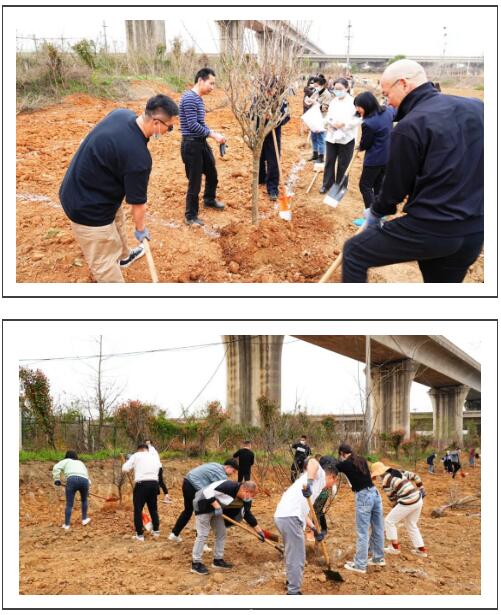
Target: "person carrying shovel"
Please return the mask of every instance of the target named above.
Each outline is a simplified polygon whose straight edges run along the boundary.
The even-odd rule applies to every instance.
[[[76,492],[80,492],[82,515],[82,525],[87,525],[92,520],[87,516],[88,508],[88,498],[90,481],[87,469],[84,463],[78,459],[77,453],[72,450],[68,450],[65,454],[65,458],[53,466],[52,472],[54,483],[57,487],[62,487],[61,476],[61,472],[66,476],[65,492],[66,498],[65,519],[62,528],[69,531],[72,511]]]
[[[284,492],[274,514],[274,521],[283,538],[285,550],[285,561],[287,577],[287,595],[301,595],[301,588],[303,579],[305,560],[305,542],[304,531],[306,527],[311,528],[317,541],[321,542],[324,538],[324,533],[318,530],[309,515],[309,508],[308,497],[314,503],[324,487],[331,489],[335,485],[336,475],[332,466],[326,466],[325,471],[316,459],[310,458],[307,463],[305,472]]]

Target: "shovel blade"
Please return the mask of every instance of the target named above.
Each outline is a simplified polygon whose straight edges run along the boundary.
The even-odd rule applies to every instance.
[[[336,208],[344,196],[347,191],[347,179],[348,178],[344,177],[339,184],[333,184],[329,191],[324,199],[323,203],[332,207]]]
[[[344,580],[340,573],[338,571],[334,571],[329,569],[324,571],[324,572],[326,576],[326,580],[328,580],[336,582],[344,582]]]

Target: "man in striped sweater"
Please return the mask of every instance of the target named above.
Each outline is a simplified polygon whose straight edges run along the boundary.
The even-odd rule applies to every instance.
[[[385,530],[387,538],[391,541],[391,545],[385,547],[384,552],[395,555],[400,555],[400,545],[398,541],[397,524],[403,521],[414,548],[411,552],[421,557],[427,557],[427,550],[417,524],[420,516],[423,504],[423,499],[426,494],[420,477],[411,471],[399,470],[386,466],[381,462],[375,462],[371,468],[371,478],[380,477],[383,490],[386,492],[393,507],[385,519]]]
[[[219,144],[225,143],[226,139],[223,135],[211,130],[205,123],[205,107],[202,97],[211,93],[215,86],[215,71],[210,68],[203,68],[196,73],[194,87],[183,94],[179,107],[180,126],[182,135],[181,154],[188,180],[188,188],[186,196],[185,222],[189,225],[196,225],[203,226],[204,222],[198,217],[199,205],[199,195],[201,188],[202,173],[205,175],[204,206],[220,210],[224,209],[224,204],[216,199],[216,191],[218,180],[214,155],[207,142],[207,138],[212,138]]]

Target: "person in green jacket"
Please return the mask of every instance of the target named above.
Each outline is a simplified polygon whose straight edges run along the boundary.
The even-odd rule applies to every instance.
[[[87,469],[84,463],[78,459],[77,452],[70,450],[65,453],[65,458],[53,466],[52,472],[54,483],[58,487],[62,485],[61,479],[61,473],[65,474],[66,481],[65,488],[66,502],[64,523],[61,527],[65,530],[69,530],[72,511],[76,492],[78,491],[81,497],[82,517],[82,525],[87,525],[92,520],[87,516],[88,506],[88,495],[90,482]]]

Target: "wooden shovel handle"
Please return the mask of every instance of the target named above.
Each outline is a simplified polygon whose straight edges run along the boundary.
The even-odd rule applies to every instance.
[[[229,522],[239,527],[252,535],[260,541],[258,534],[251,529],[239,522],[234,520],[223,513],[222,517]],[[282,553],[282,549],[277,545],[265,537],[264,541],[278,550]]]
[[[321,530],[310,496],[307,499],[310,511],[310,516],[314,524],[317,532],[320,532]],[[330,559],[328,553],[327,548],[323,540],[320,543],[327,566],[330,570]]]
[[[343,261],[343,252],[341,251],[337,257],[320,279],[318,283],[325,283],[329,281],[333,274]],[[357,231],[354,236],[359,234],[364,230],[364,226],[361,226]]]
[[[143,243],[144,248],[147,262],[149,270],[153,283],[158,283],[159,281],[158,275],[156,269],[151,252],[148,240],[144,240]]]

